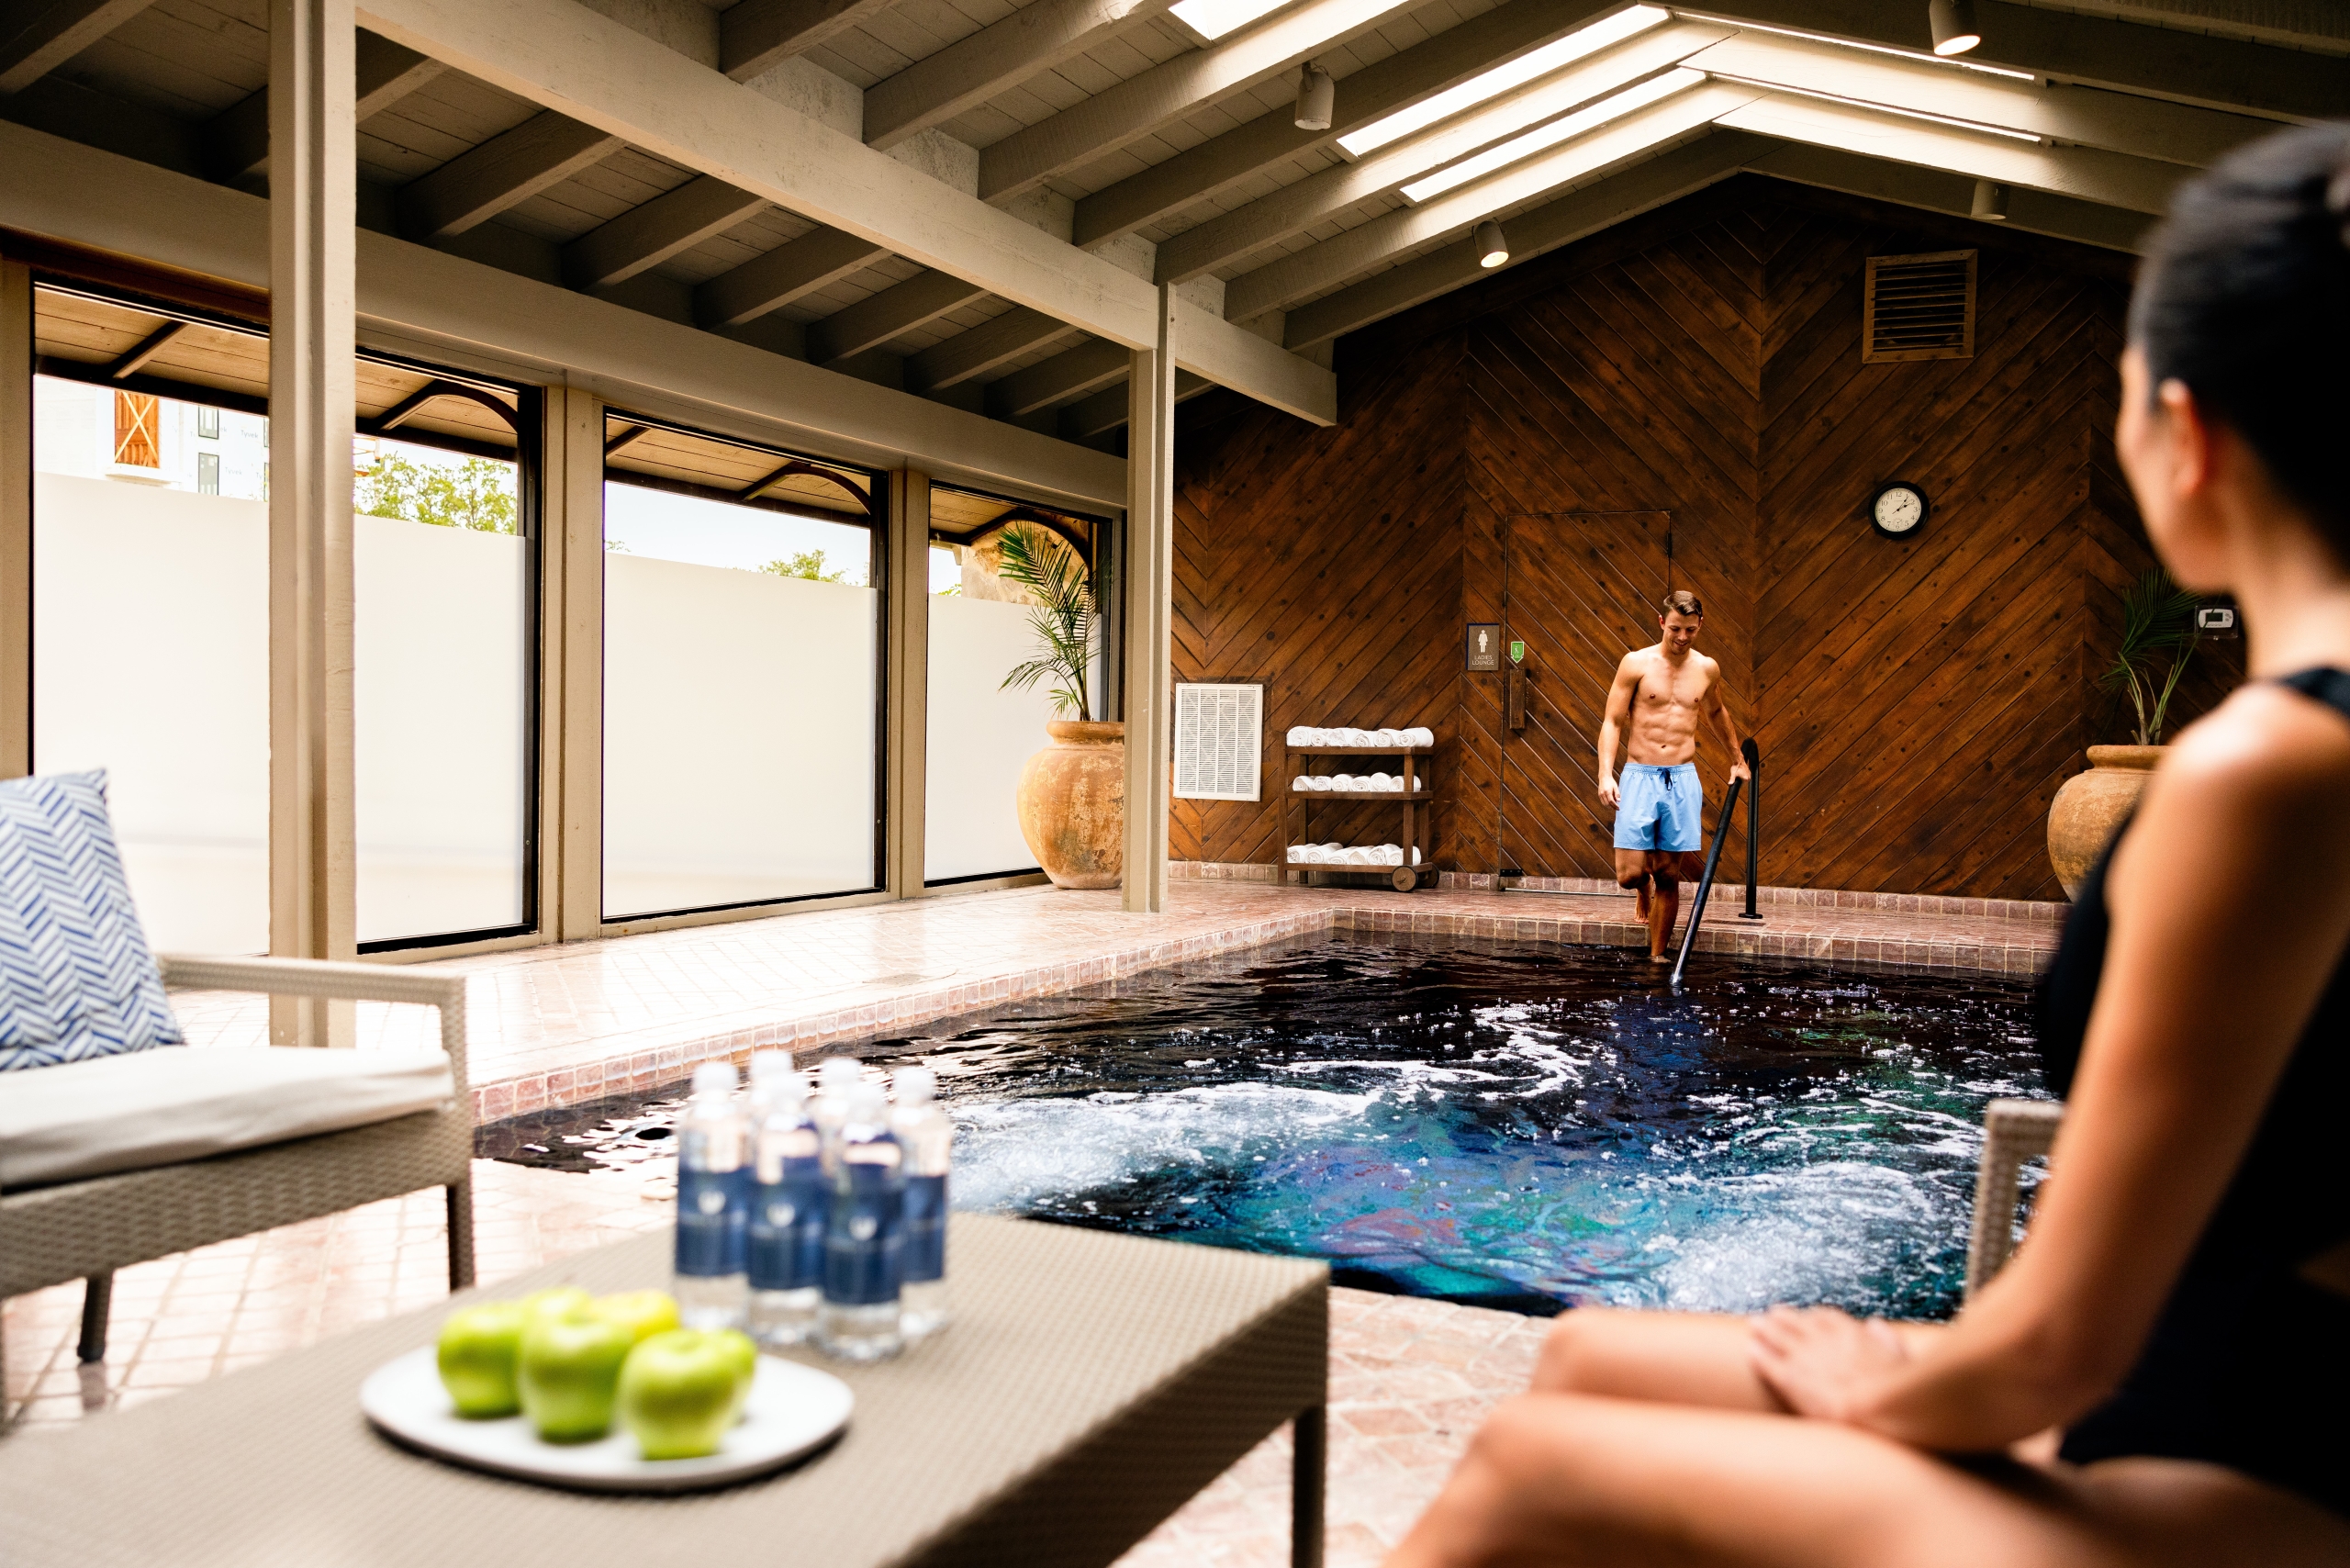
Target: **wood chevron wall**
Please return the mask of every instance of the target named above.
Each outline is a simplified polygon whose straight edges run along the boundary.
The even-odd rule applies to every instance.
[[[1765,879],[1791,885],[1990,897],[2061,898],[2044,855],[2046,805],[2092,742],[2130,738],[2095,675],[2109,656],[2121,590],[2153,562],[2110,452],[2127,258],[1745,176],[1436,302],[1341,343],[1342,421],[1323,431],[1237,403],[1191,405],[1178,454],[1177,678],[1267,678],[1268,788],[1281,786],[1280,736],[1291,723],[1430,722],[1440,734],[1438,862],[1450,868],[1606,875],[1609,823],[1593,796],[1593,736],[1608,672],[1665,587],[1693,588],[1708,608],[1703,647],[1722,662],[1734,719],[1763,748]],[[1866,256],[1979,248],[1976,351],[1972,360],[1863,364],[1860,340]],[[1177,802],[1171,850],[1180,858],[1272,861],[1281,857],[1271,802]],[[1461,673],[1462,624],[1506,618],[1528,642],[1533,707],[1526,733],[1505,734],[1497,677]],[[1916,481],[1934,505],[1928,526],[1906,542],[1874,535],[1864,510],[1879,483]],[[2235,679],[2235,644],[2209,648],[2182,706],[2199,712]],[[1718,801],[1728,764],[1716,745],[1702,763],[1709,799]]]

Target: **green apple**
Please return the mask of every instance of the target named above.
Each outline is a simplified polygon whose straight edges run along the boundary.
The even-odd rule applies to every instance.
[[[521,1298],[520,1305],[529,1316],[534,1317],[543,1313],[559,1313],[589,1305],[594,1299],[587,1290],[577,1286],[562,1286],[540,1291]]]
[[[734,1419],[756,1357],[753,1347],[747,1363],[737,1340],[747,1346],[747,1338],[732,1330],[678,1329],[653,1336],[631,1350],[620,1379],[619,1413],[621,1423],[636,1439],[646,1460],[694,1458],[714,1453]]]
[[[520,1338],[518,1384],[521,1409],[542,1439],[555,1442],[588,1441],[602,1437],[610,1427],[621,1369],[635,1342],[626,1326],[581,1305],[567,1308],[543,1308],[529,1318]]]
[[[512,1417],[520,1407],[517,1383],[519,1346],[528,1312],[522,1302],[476,1305],[452,1315],[442,1330],[437,1351],[439,1374],[459,1415],[471,1419]]]
[[[736,1394],[734,1407],[738,1417],[748,1396],[756,1372],[758,1354],[757,1345],[746,1333],[733,1329],[713,1331],[713,1337],[719,1339],[733,1358],[737,1372]]]
[[[603,1295],[595,1299],[590,1309],[598,1315],[618,1322],[630,1330],[632,1342],[640,1342],[655,1335],[675,1329],[680,1326],[679,1309],[674,1297],[666,1292],[650,1289]]]

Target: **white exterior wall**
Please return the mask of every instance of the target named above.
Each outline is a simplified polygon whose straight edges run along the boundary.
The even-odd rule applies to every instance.
[[[1036,868],[1018,824],[1015,805],[1016,786],[1027,758],[1050,742],[1043,726],[1057,714],[1045,681],[1026,692],[999,689],[1006,672],[1034,655],[1028,605],[954,595],[931,595],[930,605],[924,878],[933,880]]]

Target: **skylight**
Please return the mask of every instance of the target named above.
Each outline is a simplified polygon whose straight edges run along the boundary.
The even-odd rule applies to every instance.
[[[1483,102],[1670,19],[1671,13],[1659,6],[1639,5],[1594,23],[1340,138],[1339,146],[1357,157]],[[1209,0],[1184,0],[1184,4],[1206,4]],[[1218,4],[1233,4],[1237,0],[1214,0]]]
[[[1707,78],[1703,72],[1679,67],[1402,187],[1405,198],[1417,203],[1572,139],[1639,108],[1704,82]]]
[[[1173,16],[1204,38],[1212,41],[1261,18],[1292,3],[1292,0],[1180,0],[1169,8]]]

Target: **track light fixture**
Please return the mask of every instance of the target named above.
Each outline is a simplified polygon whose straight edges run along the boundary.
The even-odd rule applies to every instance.
[[[1298,129],[1325,132],[1332,127],[1335,102],[1335,84],[1330,74],[1309,61],[1302,67],[1295,106],[1294,123]]]
[[[2009,185],[1979,178],[1975,184],[1971,216],[1979,219],[2003,221],[2007,219],[2009,191]]]
[[[1981,35],[1975,20],[1974,0],[1930,0],[1929,18],[1933,51],[1937,56],[1953,56],[1971,50],[1981,43]]]
[[[1474,231],[1474,245],[1480,266],[1485,269],[1496,268],[1507,263],[1510,258],[1507,243],[1500,225],[1492,219],[1485,219],[1477,225]]]

